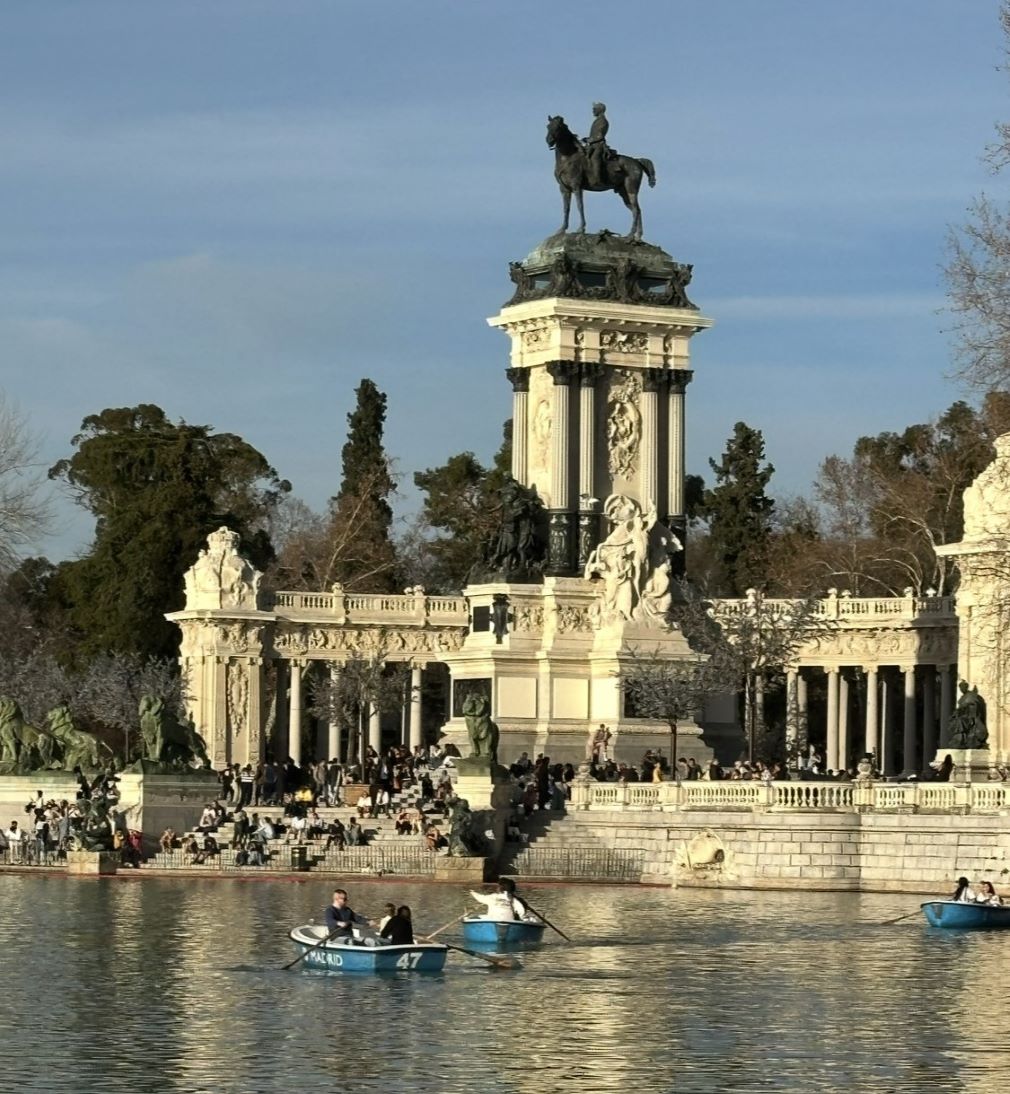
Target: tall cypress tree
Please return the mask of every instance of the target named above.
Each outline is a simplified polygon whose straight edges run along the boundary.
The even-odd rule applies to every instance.
[[[390,535],[393,513],[388,500],[395,488],[383,442],[387,397],[367,378],[362,380],[356,391],[356,407],[348,416],[348,438],[342,450],[342,479],[340,491],[331,501],[330,540],[334,546],[337,563],[331,578],[356,591],[393,592],[398,586],[398,570],[395,549]]]
[[[717,592],[729,596],[742,596],[749,587],[761,588],[765,582],[772,528],[773,499],[766,495],[765,489],[774,471],[772,465],[764,462],[764,440],[761,432],[738,421],[721,459],[708,461],[716,477],[716,484],[705,492],[703,510],[709,526],[710,546],[719,568]]]

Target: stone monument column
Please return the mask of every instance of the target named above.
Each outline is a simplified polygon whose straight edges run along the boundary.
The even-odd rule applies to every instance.
[[[827,679],[827,717],[825,765],[830,770],[837,770],[838,744],[839,686],[839,670],[837,666],[830,666],[825,668]]]
[[[422,696],[421,691],[423,679],[423,666],[415,664],[411,668],[409,731],[409,738],[408,743],[411,750],[422,744]]]
[[[341,729],[339,720],[331,715],[328,726],[327,754],[325,758],[341,760]],[[341,668],[340,664],[335,663],[330,666],[330,675],[331,687],[336,688],[339,682]]]
[[[376,753],[381,753],[381,713],[378,707],[374,703],[369,706],[368,733],[368,746],[375,750]]]
[[[904,681],[903,724],[903,769],[906,774],[918,773],[916,718],[915,665],[901,666]]]
[[[849,680],[843,668],[839,673],[839,690],[838,737],[836,770],[846,770],[848,766],[848,759],[850,747],[849,730]]]
[[[301,766],[302,708],[302,663],[293,659],[290,663],[290,691],[288,729],[288,754],[295,764]]]
[[[692,371],[687,369],[674,369],[669,371],[668,406],[668,494],[666,524],[685,547],[686,542],[687,520],[685,512],[686,506],[684,491],[685,471],[685,400],[686,388],[693,375]],[[675,572],[682,577],[686,558],[684,550],[674,557]]]
[[[659,449],[658,445],[659,403],[658,389],[662,374],[662,370],[649,368],[643,371],[641,402],[642,428],[641,439],[641,493],[640,502],[645,512],[655,506],[658,512],[660,508],[660,500],[658,496],[659,473]]]
[[[551,425],[551,467],[550,484],[548,573],[563,575],[571,573],[573,568],[573,516],[570,510],[569,487],[570,403],[570,385],[574,370],[573,363],[566,361],[556,361],[546,365],[553,382]]]
[[[786,671],[786,700],[785,739],[787,763],[790,768],[795,767],[795,760],[798,748],[798,725],[799,719],[798,710],[797,681],[798,669],[789,667]]]
[[[529,394],[529,369],[511,367],[506,370],[506,374],[513,387],[512,444],[512,465],[511,474],[517,481],[525,485],[528,480],[528,456],[529,434],[528,406]]]
[[[877,670],[874,666],[866,668],[866,703],[864,752],[873,754],[879,766],[880,759],[879,752],[879,717],[878,694],[878,677]]]

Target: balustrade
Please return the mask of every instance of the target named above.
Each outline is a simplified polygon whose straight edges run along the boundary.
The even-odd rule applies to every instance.
[[[906,783],[851,783],[800,781],[767,783],[729,780],[712,782],[694,781],[638,784],[610,783],[577,783],[573,786],[570,807],[576,810],[646,811],[651,810],[686,811],[740,809],[798,813],[815,811],[836,812],[1010,813],[1010,785],[999,782],[970,784]]]

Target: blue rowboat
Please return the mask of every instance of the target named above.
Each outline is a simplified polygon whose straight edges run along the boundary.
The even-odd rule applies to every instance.
[[[462,919],[464,939],[468,942],[499,945],[540,942],[546,925],[538,920],[529,919],[506,921],[494,920],[476,916],[467,916]]]
[[[939,900],[922,903],[921,908],[929,925],[935,927],[957,929],[1010,929],[1010,907],[995,906],[946,900]]]
[[[326,927],[318,925],[305,925],[293,929],[288,933],[299,952],[306,954],[302,963],[305,967],[322,971],[360,973],[393,972],[438,972],[444,968],[448,947],[437,943],[417,943],[410,945],[393,945],[369,935],[364,937],[359,931],[356,937],[346,940],[332,939],[324,942],[329,932]]]

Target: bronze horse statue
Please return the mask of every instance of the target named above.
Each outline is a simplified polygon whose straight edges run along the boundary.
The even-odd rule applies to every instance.
[[[548,116],[546,142],[555,152],[555,175],[563,198],[564,218],[560,231],[568,231],[571,197],[575,195],[581,223],[578,231],[584,232],[586,227],[583,200],[584,190],[600,192],[611,190],[616,192],[633,215],[631,230],[627,238],[633,240],[642,240],[642,219],[638,196],[643,177],[647,178],[650,187],[654,187],[656,180],[654,164],[648,159],[615,154],[606,161],[606,183],[599,185],[591,184],[585,148],[579,138],[570,130],[561,116]]]

